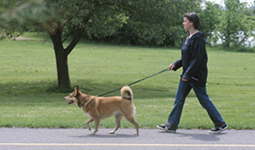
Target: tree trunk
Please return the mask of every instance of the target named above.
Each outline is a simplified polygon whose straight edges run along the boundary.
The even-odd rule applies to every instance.
[[[68,54],[65,50],[62,44],[62,40],[61,38],[62,34],[61,31],[56,31],[55,34],[50,36],[54,46],[56,62],[57,69],[58,83],[58,88],[63,90],[70,89],[71,89],[69,74],[68,67]]]
[[[72,40],[69,45],[65,48],[63,47],[62,34],[63,31],[61,26],[59,23],[59,27],[54,29],[56,30],[54,31],[50,29],[46,27],[48,26],[42,26],[42,28],[46,30],[49,34],[54,46],[55,55],[56,61],[57,70],[58,80],[58,88],[62,90],[67,90],[71,89],[68,67],[68,56],[74,48],[76,46],[85,30],[84,28],[79,29],[79,30],[76,35]],[[89,19],[89,17],[84,21],[87,23]]]

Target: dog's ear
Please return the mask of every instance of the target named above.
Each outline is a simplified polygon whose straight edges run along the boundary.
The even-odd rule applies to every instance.
[[[79,89],[79,85],[77,85],[76,88],[77,91],[81,91]]]
[[[75,88],[75,95],[76,95],[80,92],[79,87],[79,86],[78,84]]]

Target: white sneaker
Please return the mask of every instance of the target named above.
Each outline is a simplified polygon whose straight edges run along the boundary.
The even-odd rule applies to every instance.
[[[176,133],[176,129],[169,128],[163,124],[159,125],[157,125],[157,128],[161,130],[163,130],[170,133]]]
[[[221,127],[216,127],[212,128],[209,132],[211,134],[218,134],[227,129],[227,125],[226,124]]]

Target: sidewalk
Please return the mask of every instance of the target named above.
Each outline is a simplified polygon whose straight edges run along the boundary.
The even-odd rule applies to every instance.
[[[133,135],[136,129],[120,129],[113,135],[108,133],[113,129],[104,129],[100,128],[96,135],[89,135],[89,131],[86,129],[41,129],[19,128],[0,128],[0,149],[7,150],[19,149],[20,150],[34,150],[32,149],[43,150],[47,149],[54,150],[69,150],[73,149],[78,150],[82,149],[105,150],[111,150],[115,149],[120,150],[141,149],[149,150],[147,149],[163,150],[167,149],[190,150],[200,150],[204,149],[209,150],[255,150],[255,130],[227,130],[220,134],[208,134],[208,130],[178,130],[177,133],[166,133],[156,129],[140,129],[140,135],[138,136]]]

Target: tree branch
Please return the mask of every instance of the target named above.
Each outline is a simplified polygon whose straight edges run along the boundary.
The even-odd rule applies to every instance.
[[[72,30],[62,41],[63,44],[73,32],[74,32],[75,28],[73,29]]]
[[[72,19],[74,17],[69,18],[68,21],[67,19],[65,23],[63,23],[62,27],[66,26]]]
[[[80,31],[79,29],[77,34],[72,41],[65,50],[67,55],[69,55],[75,46],[76,46],[85,30],[85,27],[81,27],[83,28],[80,28]],[[85,18],[83,22],[85,24],[87,24],[90,18],[89,16],[90,16],[89,14],[87,18],[86,16],[86,20]]]
[[[69,55],[75,46],[76,46],[80,39],[85,30],[85,28],[83,28],[79,30],[77,34],[72,41],[65,50],[67,55]]]

